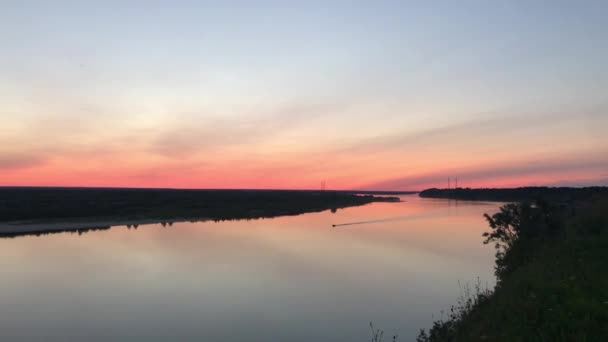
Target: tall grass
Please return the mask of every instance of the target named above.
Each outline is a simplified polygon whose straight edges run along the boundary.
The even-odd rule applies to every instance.
[[[373,342],[382,342],[384,338],[384,331],[380,329],[378,329],[373,326],[373,322],[370,322],[369,324],[371,332],[371,337],[370,341]],[[394,334],[391,339],[392,342],[396,342],[398,339],[398,335]]]

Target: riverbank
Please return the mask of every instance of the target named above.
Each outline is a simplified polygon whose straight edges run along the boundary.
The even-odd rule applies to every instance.
[[[206,221],[209,219],[201,218],[190,218],[192,219],[180,218],[167,220],[155,219],[145,219],[133,220],[117,218],[113,219],[104,218],[106,219],[83,218],[70,221],[22,221],[0,222],[0,238],[15,237],[29,235],[42,235],[66,232],[74,231],[80,234],[91,231],[102,230],[107,230],[114,226],[124,226],[136,228],[143,225],[159,224],[172,226],[174,223],[185,222],[195,222]]]
[[[486,237],[488,242],[497,246],[496,264],[497,286],[493,291],[478,289],[465,295],[451,310],[448,319],[435,322],[431,330],[420,334],[418,341],[512,341],[516,340],[539,341],[597,341],[605,339],[608,334],[608,270],[606,263],[608,259],[608,196],[597,193],[589,197],[564,203],[542,202],[535,205],[529,205],[522,203],[503,206],[500,212],[487,217],[492,229]]]
[[[37,234],[58,231],[86,229],[96,229],[117,225],[134,225],[168,222],[267,218],[328,210],[332,210],[378,202],[399,202],[399,197],[364,195],[359,195],[352,192],[328,191],[254,190],[188,190],[166,189],[122,189],[100,188],[37,188],[5,187],[0,189],[0,235],[11,236],[33,233]]]

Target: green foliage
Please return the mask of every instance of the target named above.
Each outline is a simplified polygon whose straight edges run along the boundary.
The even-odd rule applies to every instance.
[[[454,308],[447,320],[434,322],[432,329],[419,333],[418,341],[602,341],[608,336],[608,272],[605,264],[608,259],[608,197],[599,196],[582,201],[573,201],[563,205],[540,203],[533,205],[525,203],[504,205],[494,216],[485,215],[492,231],[484,235],[487,243],[494,243],[497,248],[496,272],[498,280],[494,293],[480,291]]]
[[[499,212],[492,215],[484,214],[492,231],[482,234],[486,238],[483,244],[494,243],[496,250],[496,274],[499,281],[507,274],[520,265],[528,261],[531,255],[529,251],[531,246],[537,243],[532,240],[551,238],[556,236],[563,228],[563,215],[553,206],[543,201],[538,201],[533,205],[527,202],[507,204],[501,207]]]

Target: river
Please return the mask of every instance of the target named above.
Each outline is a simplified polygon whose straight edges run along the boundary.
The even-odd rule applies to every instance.
[[[368,341],[370,320],[388,336],[399,334],[399,341],[412,341],[421,328],[427,328],[456,302],[467,284],[494,287],[492,246],[483,245],[481,234],[488,229],[482,213],[494,213],[501,203],[425,199],[409,194],[397,203],[378,203],[325,212],[258,220],[140,225],[137,229],[123,226],[80,234],[67,232],[55,234],[0,239],[0,329],[2,340],[49,341],[85,340],[92,341],[125,340],[158,341],[181,340],[206,341]]]

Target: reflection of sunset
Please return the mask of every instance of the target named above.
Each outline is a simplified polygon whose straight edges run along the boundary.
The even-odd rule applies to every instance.
[[[212,222],[141,225],[136,229],[122,226],[103,231],[92,231],[81,235],[65,233],[0,240],[0,275],[2,279],[0,304],[8,306],[15,297],[23,303],[42,300],[35,287],[44,279],[48,292],[59,298],[70,296],[71,302],[86,306],[89,315],[104,315],[104,306],[96,301],[111,303],[114,308],[126,305],[139,314],[138,319],[153,323],[156,318],[142,316],[142,309],[151,306],[158,312],[167,312],[172,318],[186,321],[212,314],[222,315],[222,324],[244,325],[243,320],[262,324],[256,312],[263,312],[277,322],[283,318],[288,322],[310,316],[308,322],[314,322],[321,312],[347,331],[357,332],[359,321],[367,322],[369,310],[392,325],[415,330],[429,322],[429,317],[450,305],[458,291],[458,281],[471,284],[479,277],[484,283],[493,284],[493,248],[481,244],[481,233],[487,228],[481,214],[495,211],[499,204],[425,199],[414,196],[402,196],[404,203],[379,203],[325,212],[258,220]],[[385,220],[381,222],[332,228],[333,223]],[[8,263],[20,262],[20,273],[11,273]],[[222,327],[206,326],[207,330],[225,332]],[[73,307],[67,306],[63,313],[69,315]],[[23,313],[12,313],[16,320]],[[154,323],[146,328],[154,331]],[[286,310],[296,305],[297,310]],[[275,327],[278,332],[285,328]]]

